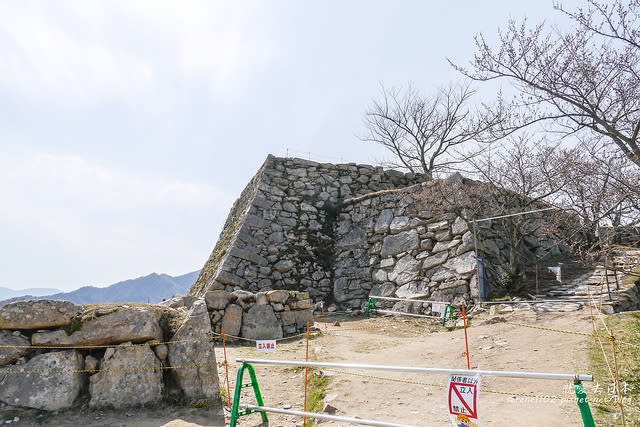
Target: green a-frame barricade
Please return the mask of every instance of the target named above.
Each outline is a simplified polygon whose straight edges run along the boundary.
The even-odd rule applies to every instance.
[[[251,414],[255,412],[261,412],[262,422],[264,423],[268,422],[268,418],[266,412],[262,411],[255,411],[251,409],[247,409],[243,411],[239,411],[239,409],[241,390],[244,388],[252,387],[255,395],[257,406],[264,406],[263,400],[261,394],[253,366],[248,363],[243,363],[238,371],[236,380],[230,423],[230,427],[236,427],[237,423],[239,417]],[[243,384],[243,377],[245,369],[247,370],[250,378],[250,383]]]
[[[368,300],[367,307],[365,313],[366,317],[370,317],[370,314],[376,310],[377,310],[375,298],[371,297]],[[442,318],[442,326],[446,326],[445,325],[447,318],[447,310],[449,313],[450,319],[454,319],[453,309],[451,304],[446,304]]]

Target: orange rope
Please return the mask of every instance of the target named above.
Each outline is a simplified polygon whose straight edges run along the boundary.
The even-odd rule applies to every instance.
[[[467,362],[468,370],[470,370],[470,359],[468,347],[467,326],[466,320],[465,305],[463,300],[462,305],[462,310],[464,326],[465,339],[466,353]]]
[[[229,407],[232,407],[232,398],[230,392],[229,378],[228,365],[226,347],[226,338],[224,332],[224,328],[222,325],[221,332],[221,337],[222,335],[224,353],[225,363],[224,361],[226,372],[226,378],[228,393],[228,397]]]

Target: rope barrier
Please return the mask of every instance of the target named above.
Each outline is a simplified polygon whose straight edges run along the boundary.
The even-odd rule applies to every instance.
[[[17,348],[40,349],[56,350],[63,349],[67,350],[72,349],[82,349],[86,350],[107,348],[112,347],[139,347],[152,345],[152,346],[176,344],[210,341],[216,337],[211,337],[209,338],[192,339],[171,341],[146,343],[129,343],[90,345],[35,345],[0,345],[0,349],[5,348]],[[218,336],[221,334],[213,334]]]
[[[541,330],[560,333],[561,333],[584,336],[593,337],[593,334],[574,331],[570,331],[558,329],[544,327],[524,324],[512,322],[501,322],[503,323],[515,326],[525,327],[528,328]]]
[[[178,340],[174,341],[135,343],[117,343],[93,345],[0,345],[0,349],[22,348],[38,350],[40,349],[49,350],[84,350],[101,349],[115,347],[139,347],[165,345],[172,345],[185,343],[204,342],[209,342],[218,338],[222,339],[222,334],[217,333],[213,333],[213,337],[194,339]],[[285,341],[300,337],[304,337],[306,333],[302,333],[294,335],[276,339],[276,341]],[[255,342],[259,340],[225,334],[225,338],[230,338],[252,342]],[[319,331],[318,333],[309,336],[313,337],[321,335]]]
[[[440,388],[446,388],[446,385],[423,382],[401,379],[386,377],[375,376],[331,369],[323,369],[326,371],[338,373],[345,375],[355,376],[384,381],[402,383]],[[532,398],[540,398],[542,397],[523,393],[498,391],[486,389],[480,389],[481,392],[512,396],[518,396]],[[543,397],[551,399],[573,401],[574,399],[565,398],[565,397],[549,395]]]
[[[38,371],[34,370],[30,371],[9,371],[0,369],[0,375],[5,374],[55,374],[78,373],[88,373],[111,372],[131,372],[156,371],[186,369],[195,369],[218,366],[216,364],[203,364],[199,365],[179,366],[165,366],[146,368],[133,368],[111,369],[97,369],[91,370],[87,369],[77,370],[44,370]]]

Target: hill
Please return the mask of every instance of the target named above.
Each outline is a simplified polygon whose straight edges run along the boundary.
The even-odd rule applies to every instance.
[[[0,300],[23,296],[24,295],[42,296],[57,293],[61,292],[59,289],[51,288],[29,288],[21,290],[16,290],[4,287],[0,287]]]
[[[19,296],[3,302],[32,299],[43,299],[66,300],[78,304],[84,304],[118,302],[145,302],[158,303],[164,298],[169,298],[176,294],[186,294],[198,275],[200,270],[177,276],[154,273],[134,279],[125,280],[106,287],[99,288],[92,286],[86,286],[70,292],[59,292],[48,295],[25,295],[26,291],[18,291]]]

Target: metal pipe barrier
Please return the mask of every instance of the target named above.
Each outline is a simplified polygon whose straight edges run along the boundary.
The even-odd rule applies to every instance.
[[[432,374],[467,375],[496,376],[501,377],[524,378],[536,378],[541,379],[564,380],[593,381],[593,375],[577,374],[534,373],[524,372],[510,371],[473,370],[459,369],[434,368],[412,367],[381,365],[351,364],[320,362],[310,362],[279,360],[253,359],[236,359],[236,362],[246,364],[261,364],[287,366],[339,368],[358,369],[365,369],[408,372]]]
[[[442,319],[442,317],[440,316],[434,316],[422,315],[410,313],[399,312],[395,311],[387,310],[376,309],[376,313],[389,314],[397,314],[406,316],[411,317],[423,318],[436,319]]]
[[[349,422],[347,423],[366,425],[385,427],[416,427],[411,425],[382,422],[362,419],[337,416],[308,412],[290,410],[245,404],[238,405],[243,408],[257,412],[269,412],[292,415],[303,417],[313,418],[327,420]]]
[[[496,304],[515,304],[524,303],[528,304],[547,303],[587,303],[591,301],[588,299],[548,299],[544,300],[521,300],[491,301],[480,301],[479,304],[491,305]]]
[[[328,368],[366,369],[435,374],[491,376],[519,378],[529,378],[559,380],[569,380],[573,381],[579,408],[585,427],[595,427],[586,396],[581,381],[593,381],[593,375],[574,374],[538,373],[506,371],[472,370],[410,367],[381,365],[356,364],[279,360],[251,359],[240,358],[235,361],[242,363],[237,376],[234,400],[231,414],[230,427],[236,427],[238,418],[253,413],[260,413],[263,422],[268,422],[267,412],[272,412],[297,416],[348,422],[357,424],[398,427],[411,427],[411,426],[360,419],[334,416],[315,413],[296,411],[274,408],[264,406],[262,398],[252,364]],[[257,405],[241,404],[240,399],[241,388],[253,387]],[[246,369],[249,373],[251,382],[243,385],[243,374]],[[241,407],[246,410],[240,412]]]
[[[450,303],[443,301],[424,300],[412,298],[413,299],[406,299],[393,297],[371,296],[369,297],[378,300],[403,301],[415,302],[426,303],[434,303],[446,305]]]
[[[450,316],[450,320],[454,320],[453,309],[450,303],[439,301],[412,299],[406,299],[391,297],[370,296],[368,300],[367,307],[365,313],[368,318],[372,312],[387,314],[395,314],[421,318],[440,319],[442,320],[442,326],[444,326],[447,320],[447,311],[449,311]],[[435,316],[421,315],[410,313],[400,312],[389,310],[381,310],[376,307],[376,300],[384,300],[413,302],[437,304],[443,304],[443,311],[442,316]]]

